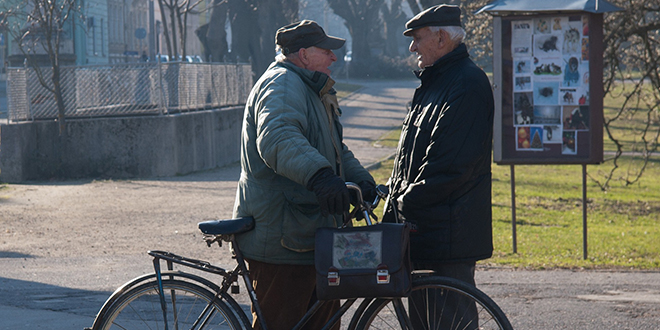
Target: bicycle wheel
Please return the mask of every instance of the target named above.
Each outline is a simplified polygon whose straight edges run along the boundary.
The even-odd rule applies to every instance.
[[[234,313],[242,313],[242,311],[234,311],[225,302],[215,298],[215,294],[207,289],[194,283],[173,279],[163,279],[162,283],[167,313],[163,314],[162,306],[157,281],[153,280],[130,289],[117,298],[107,311],[98,317],[93,326],[94,330],[133,329],[204,329],[208,330],[223,329],[244,329],[237,319]],[[163,320],[167,317],[167,323]]]
[[[512,328],[506,316],[491,298],[475,287],[460,281],[445,277],[429,276],[414,279],[411,295],[400,299],[377,299],[372,302],[360,319],[357,329],[440,329],[444,330],[465,329],[498,329],[511,330]]]

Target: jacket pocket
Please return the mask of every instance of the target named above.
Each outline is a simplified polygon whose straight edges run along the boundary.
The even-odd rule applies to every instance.
[[[413,260],[434,260],[446,258],[451,254],[450,250],[453,223],[452,225],[451,206],[447,205],[439,205],[431,207],[412,210],[406,210],[406,220],[412,224],[412,228],[410,236],[411,244],[411,256]]]
[[[333,216],[323,217],[320,213],[320,209],[315,195],[307,190],[300,192],[290,191],[284,192],[285,198],[284,212],[281,231],[282,231],[281,245],[290,250],[298,252],[306,252],[314,250],[315,234],[317,228],[332,226],[336,227]]]

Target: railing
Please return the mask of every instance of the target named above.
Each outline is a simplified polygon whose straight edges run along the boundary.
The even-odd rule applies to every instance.
[[[153,115],[202,110],[244,104],[252,85],[252,74],[250,66],[246,64],[207,63],[146,63],[113,65],[62,67],[60,82],[62,87],[66,118],[80,118],[137,115]],[[33,68],[8,68],[7,73],[7,98],[9,111],[8,116],[9,122],[15,122],[57,118],[58,110],[54,95],[41,85]],[[41,68],[44,79],[51,85],[51,68]]]

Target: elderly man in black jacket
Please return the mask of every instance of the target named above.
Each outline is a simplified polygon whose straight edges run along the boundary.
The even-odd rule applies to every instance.
[[[463,40],[465,33],[461,26],[460,9],[456,6],[438,5],[421,12],[406,23],[405,35],[413,38],[409,50],[417,55],[419,70],[415,72],[421,83],[414,93],[411,109],[405,119],[390,181],[390,196],[383,221],[405,221],[412,224],[411,241],[411,255],[415,269],[431,269],[440,275],[456,278],[474,284],[475,261],[492,256],[491,167],[491,156],[494,102],[490,83],[486,75],[470,58]]]

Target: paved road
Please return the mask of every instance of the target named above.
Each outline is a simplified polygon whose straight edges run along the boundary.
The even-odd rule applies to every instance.
[[[148,249],[166,249],[182,254],[215,262],[221,265],[231,265],[227,252],[206,248],[200,240],[195,225],[200,220],[231,216],[238,167],[232,166],[216,170],[170,178],[106,181],[37,182],[12,186],[0,192],[0,314],[0,329],[80,329],[91,324],[95,314],[115,287],[140,274],[150,271],[150,260],[144,252]],[[517,329],[660,329],[660,272],[558,271],[516,271],[500,268],[482,267],[477,270],[477,284],[501,305]],[[366,166],[392,154],[393,149],[372,147],[371,142],[393,127],[400,126],[405,102],[410,98],[415,83],[411,81],[391,82],[361,82],[367,87],[341,101],[347,143]]]

